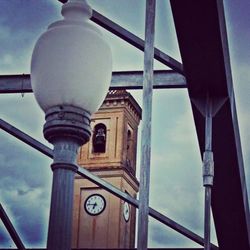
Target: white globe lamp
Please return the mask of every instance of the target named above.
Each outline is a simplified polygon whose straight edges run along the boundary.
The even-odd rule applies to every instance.
[[[50,108],[59,105],[69,105],[81,108],[91,113],[97,111],[107,93],[111,78],[112,66],[111,50],[109,46],[103,38],[102,33],[93,25],[88,21],[92,14],[92,10],[85,0],[72,0],[62,6],[62,13],[64,19],[51,24],[46,32],[38,39],[33,52],[31,66],[31,82],[34,94],[39,105],[45,112]]]
[[[33,53],[31,63],[31,82],[33,91],[36,99],[39,105],[45,113],[46,122],[44,126],[44,135],[46,139],[54,145],[54,160],[51,166],[53,173],[53,182],[51,200],[50,216],[47,246],[47,250],[66,250],[71,249],[71,229],[72,219],[74,175],[78,168],[76,162],[78,148],[89,140],[90,134],[90,115],[96,111],[102,103],[107,93],[110,84],[112,69],[112,64],[111,51],[98,28],[97,28],[88,21],[92,14],[92,10],[85,0],[71,0],[62,6],[62,14],[65,19],[55,22],[50,25],[45,33],[41,35],[36,44]]]

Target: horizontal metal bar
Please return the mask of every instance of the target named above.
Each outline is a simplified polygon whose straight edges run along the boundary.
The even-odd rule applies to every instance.
[[[0,93],[31,93],[32,91],[30,79],[30,75],[28,74],[24,74],[20,75],[0,75]]]
[[[53,158],[53,150],[48,147],[44,145],[25,133],[14,127],[8,123],[0,119],[0,127],[5,131],[9,133],[17,138],[22,141],[36,149],[40,152],[52,158]],[[137,200],[125,193],[113,186],[109,183],[101,179],[82,167],[79,167],[77,173],[82,176],[83,176],[97,185],[101,187],[110,192],[116,196],[126,201],[134,206],[138,208],[139,204],[138,200]],[[149,208],[149,215],[164,224],[168,226],[174,230],[182,234],[188,238],[201,245],[204,243],[204,239],[186,228],[177,223],[166,216],[158,212],[152,208]],[[216,246],[212,245],[214,249],[218,249]]]
[[[113,72],[112,77],[111,84],[111,88],[115,88],[116,89],[120,88],[131,89],[142,89],[143,83],[143,71],[123,71],[119,72]],[[187,87],[186,80],[184,76],[172,70],[155,70],[154,73],[154,78],[153,87],[154,89],[167,88],[185,88]]]
[[[0,75],[0,93],[4,94],[5,93],[31,93],[32,91],[30,79],[30,74],[23,74],[21,75]],[[122,71],[120,72],[113,72],[112,75],[110,90],[118,89],[142,89],[143,77],[143,71]],[[184,76],[171,70],[155,70],[154,73],[154,83],[153,87],[156,89],[163,88],[187,88],[186,81]]]
[[[2,119],[0,119],[0,128],[1,128],[8,133],[12,135],[20,140],[34,148],[44,154],[51,158],[53,158],[53,150],[36,140],[30,136],[26,134],[20,130],[8,123]]]
[[[13,225],[4,209],[1,203],[0,204],[0,217],[2,221],[10,235],[16,246],[19,250],[25,250],[25,247],[22,242],[20,238]]]

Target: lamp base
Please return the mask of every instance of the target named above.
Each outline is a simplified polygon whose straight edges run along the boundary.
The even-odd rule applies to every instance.
[[[76,140],[80,146],[88,142],[91,134],[90,123],[90,113],[85,110],[73,106],[65,105],[56,106],[51,108],[47,110],[45,118],[46,122],[43,129],[44,136],[49,142],[53,144],[57,139],[68,138],[72,140]]]
[[[55,106],[46,111],[46,122],[43,130],[45,138],[54,145],[53,154],[54,152],[53,162],[51,166],[53,173],[53,181],[51,199],[50,217],[48,234],[47,249],[50,250],[66,250],[71,249],[71,230],[72,222],[73,200],[74,180],[75,172],[77,171],[78,167],[76,163],[78,148],[89,140],[90,136],[90,113],[82,109],[66,105],[64,106]]]

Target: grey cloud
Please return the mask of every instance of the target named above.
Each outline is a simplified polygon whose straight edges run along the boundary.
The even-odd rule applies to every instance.
[[[198,247],[198,245],[187,238],[169,228],[156,222],[157,221],[151,221],[150,224],[149,236],[151,242],[150,247],[160,248],[173,247]]]
[[[39,155],[40,153],[35,152],[24,146],[16,140],[0,132],[1,140],[0,148],[1,156],[0,169],[1,173],[0,180],[0,192],[1,202],[6,209],[8,214],[24,242],[29,246],[41,246],[45,243],[48,218],[48,214],[50,199],[51,177],[51,171],[49,167],[49,163],[51,160]],[[3,239],[4,245],[9,244],[8,237],[2,229],[0,232],[0,237]]]
[[[14,242],[11,239],[2,221],[0,221],[0,240],[1,246],[6,247],[10,247],[14,246]]]
[[[249,30],[250,22],[249,16],[250,2],[248,1],[242,1],[238,2],[232,1],[225,1],[225,10],[227,26],[229,41],[231,61],[239,63],[245,62],[243,63],[249,64],[250,53],[249,46],[250,34]],[[240,67],[237,67],[237,70],[240,70]]]
[[[203,200],[202,173],[201,168],[202,164],[195,134],[194,126],[190,109],[190,104],[187,105],[187,94],[182,92],[176,93],[161,101],[161,96],[155,96],[156,101],[158,98],[165,107],[164,113],[167,119],[162,119],[160,115],[161,111],[157,110],[155,112],[156,121],[162,121],[157,124],[157,131],[153,129],[158,138],[153,140],[157,141],[152,147],[151,185],[150,201],[152,205],[174,218],[179,222],[196,231],[200,231],[202,227],[202,206]],[[177,110],[174,115],[174,110]]]
[[[32,190],[27,190],[25,191],[20,189],[18,190],[17,191],[19,196],[22,196],[27,194]]]
[[[15,35],[28,32],[31,36],[32,33],[39,34],[41,29],[45,29],[48,24],[54,21],[60,17],[60,13],[57,9],[52,0],[43,0],[38,2],[37,0],[18,0],[20,1],[12,0],[6,1],[1,1],[1,7],[0,14],[1,18],[0,21],[2,25],[9,28],[12,33],[15,32]],[[27,39],[24,35],[24,41]],[[58,6],[60,5],[58,2]]]
[[[46,239],[48,218],[49,211],[52,173],[50,167],[51,159],[45,156],[11,136],[4,131],[0,131],[0,169],[1,173],[0,178],[0,201],[6,209],[16,229],[27,246],[32,247],[44,247]],[[42,136],[43,114],[35,103],[34,98],[30,95],[25,95],[23,99],[20,95],[11,95],[9,96],[2,96],[0,101],[1,111],[1,117],[15,126],[43,142]],[[10,243],[8,234],[4,230],[0,230],[1,247],[8,247]]]
[[[17,68],[19,72],[29,72],[29,60],[35,41],[51,22],[59,18],[60,12],[55,8],[55,4],[50,0],[43,0],[38,2],[37,0],[10,0],[6,1],[1,1],[0,18],[0,44],[1,42],[0,53],[1,57],[0,66],[2,73],[13,73]]]
[[[164,119],[162,115],[162,110],[154,110],[152,146],[152,154],[150,196],[150,206],[154,208],[189,229],[200,235],[203,235],[203,199],[202,172],[202,163],[194,126],[190,104],[188,98],[187,93],[183,91],[180,92],[174,91],[164,97],[164,94],[155,93],[155,103],[160,103],[164,108]],[[150,225],[151,231],[150,242],[156,247],[186,246],[191,247],[192,242],[180,236],[171,230],[165,228],[161,225],[156,223]]]

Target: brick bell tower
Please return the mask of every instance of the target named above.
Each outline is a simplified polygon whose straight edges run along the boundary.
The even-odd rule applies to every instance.
[[[135,176],[136,168],[136,161],[137,139],[138,127],[141,117],[141,108],[130,94],[124,90],[109,91],[100,109],[93,115],[91,120],[92,136],[89,142],[82,147],[78,159],[78,164],[123,191],[135,198],[138,191],[138,182]],[[73,223],[73,237],[72,248],[133,248],[135,243],[135,223],[136,211],[134,207],[125,202],[80,176],[76,176],[75,181],[74,200]]]

